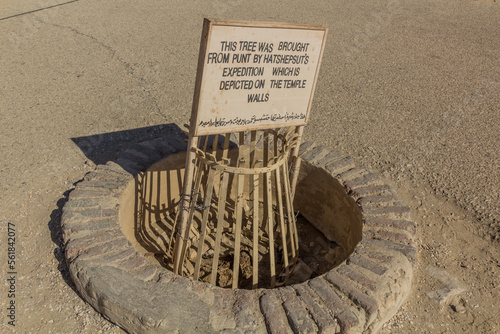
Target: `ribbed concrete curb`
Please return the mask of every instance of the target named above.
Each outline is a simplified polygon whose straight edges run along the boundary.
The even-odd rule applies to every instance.
[[[344,186],[347,193],[359,203],[363,217],[363,237],[353,253],[344,263],[323,275],[300,284],[269,290],[233,290],[220,288],[179,276],[150,262],[138,253],[122,232],[119,221],[119,206],[122,193],[139,171],[144,170],[167,155],[186,150],[186,144],[178,138],[165,137],[160,139],[134,145],[115,162],[110,162],[87,174],[70,194],[61,219],[66,258],[71,276],[83,298],[102,314],[130,333],[374,333],[395,314],[409,293],[416,251],[414,236],[417,225],[411,220],[409,208],[402,203],[392,187],[384,184],[380,177],[367,169],[355,166],[353,159],[309,142],[302,144],[300,153],[304,161],[327,172]]]

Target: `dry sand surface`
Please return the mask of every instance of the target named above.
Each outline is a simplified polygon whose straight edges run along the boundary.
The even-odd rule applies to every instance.
[[[500,4],[495,1],[433,0],[411,1],[404,0],[266,1],[192,1],[0,0],[0,273],[0,333],[123,333],[121,329],[106,321],[76,294],[61,256],[59,228],[61,209],[70,188],[97,164],[110,160],[127,145],[177,131],[189,118],[203,17],[319,24],[329,26],[329,35],[306,138],[353,156],[358,164],[371,167],[392,184],[410,207],[418,226],[418,254],[412,291],[406,303],[380,332],[385,333],[500,333],[499,155],[500,111]],[[7,324],[7,235],[9,222],[16,225],[16,327]],[[436,292],[448,293],[448,299],[438,304]]]

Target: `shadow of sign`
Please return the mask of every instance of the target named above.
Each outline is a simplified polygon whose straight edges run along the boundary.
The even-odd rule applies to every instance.
[[[109,161],[114,161],[119,164],[121,160],[116,161],[117,157],[132,158],[129,153],[130,148],[140,151],[140,143],[160,138],[164,138],[163,142],[167,143],[173,141],[178,143],[183,141],[186,137],[178,126],[174,124],[162,124],[152,126],[72,138],[71,139],[89,160],[97,165],[105,164]],[[57,202],[57,208],[50,214],[50,220],[47,224],[51,234],[51,238],[55,245],[54,254],[59,263],[58,268],[65,282],[76,292],[75,287],[69,275],[68,267],[64,257],[65,247],[62,237],[61,219],[63,208],[68,200],[73,189],[65,191]],[[151,210],[158,215],[171,213],[165,210],[163,205],[144,200],[150,188],[145,185],[152,186],[151,180],[161,171],[142,172],[138,173],[127,169],[127,166],[122,166],[136,178],[137,191],[135,195],[136,203],[141,203],[136,208],[136,215],[146,216]],[[136,224],[137,233],[142,237],[138,240],[150,240],[150,230],[144,225],[144,221],[138,220]],[[147,249],[157,253],[157,248],[161,249],[160,244],[148,242]],[[158,226],[163,230],[168,230],[168,226]],[[171,176],[175,178],[178,171],[173,171]],[[92,210],[94,208],[83,208]],[[80,183],[83,179],[75,183]],[[161,212],[157,212],[159,207]]]
[[[172,254],[176,233],[176,227],[177,217],[183,185],[186,155],[185,147],[179,150],[168,150],[169,145],[175,144],[176,139],[171,136],[165,136],[159,140],[164,143],[166,155],[159,158],[146,168],[134,173],[134,187],[133,194],[128,194],[134,200],[123,200],[130,204],[134,203],[132,213],[132,205],[125,210],[127,214],[122,215],[126,226],[133,226],[133,229],[126,230],[125,234],[138,243],[137,246],[144,255],[150,259],[154,257],[159,264],[172,270]],[[120,165],[123,156],[132,159],[140,153],[142,145],[135,145],[124,151],[116,162]],[[215,138],[207,135],[207,147],[213,147]],[[223,136],[219,136],[215,146],[221,148],[224,142]],[[197,214],[192,217],[193,224],[197,225],[201,224],[200,218]],[[206,176],[202,181],[203,192],[206,192]],[[237,148],[236,142],[230,141],[230,147]]]
[[[181,138],[185,138],[183,131],[175,124],[172,123],[168,124],[163,124],[152,126],[126,130],[119,131],[72,138],[71,139],[81,150],[87,158],[91,160],[95,165],[104,164],[109,161],[114,161],[120,152],[134,144],[153,139],[169,135]]]
[[[177,208],[179,204],[179,194],[182,189],[182,180],[184,172],[183,161],[185,158],[185,154],[181,154],[176,160],[177,166],[167,163],[161,163],[153,165],[150,169],[138,173],[135,178],[134,201],[134,234],[137,241],[147,254],[155,257],[162,265],[167,266],[164,256],[170,254],[173,241],[175,239],[176,219]]]

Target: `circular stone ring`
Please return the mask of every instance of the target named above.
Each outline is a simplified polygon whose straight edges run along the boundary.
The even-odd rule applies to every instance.
[[[416,224],[411,220],[409,208],[401,202],[392,187],[384,183],[378,175],[363,167],[356,167],[352,158],[310,142],[302,143],[299,155],[303,161],[300,173],[295,206],[309,220],[335,218],[339,225],[326,226],[324,232],[327,237],[329,233],[337,236],[350,255],[343,263],[324,274],[301,283],[273,289],[242,290],[221,288],[180,276],[150,261],[134,247],[120,220],[129,207],[134,205],[132,197],[126,195],[133,185],[136,175],[166,157],[187,151],[183,138],[168,136],[134,145],[113,162],[97,166],[96,170],[87,174],[71,193],[64,207],[61,222],[66,259],[71,277],[82,297],[109,320],[131,333],[374,333],[394,315],[409,294],[413,272],[416,250],[414,239]],[[342,211],[352,206],[354,215]],[[321,203],[333,203],[333,210]]]

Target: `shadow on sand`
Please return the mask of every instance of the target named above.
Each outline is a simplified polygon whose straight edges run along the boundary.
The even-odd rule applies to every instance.
[[[160,125],[93,135],[80,137],[71,138],[72,141],[79,147],[86,157],[96,165],[105,164],[109,161],[115,161],[118,156],[126,149],[136,144],[146,141],[166,136],[173,136],[184,137],[183,133],[177,125],[173,124],[162,124]],[[61,222],[62,210],[73,188],[64,192],[57,202],[57,208],[52,211],[48,225],[51,234],[51,238],[55,245],[54,254],[59,263],[58,268],[64,280],[74,291],[78,293],[70,277],[68,267],[65,260],[64,249],[65,245],[63,244]],[[73,184],[73,187],[84,179],[83,178]]]

